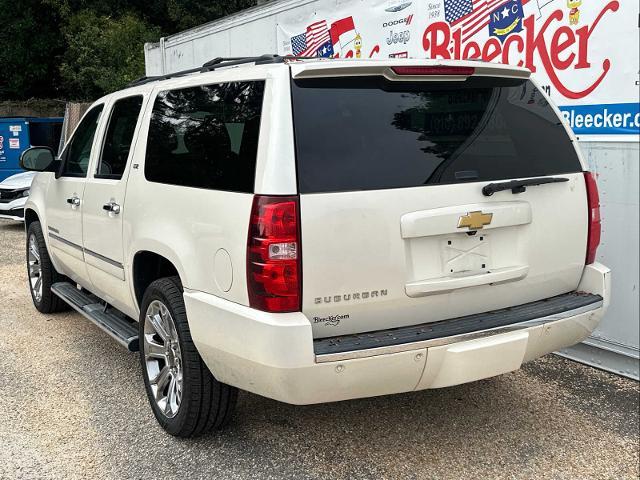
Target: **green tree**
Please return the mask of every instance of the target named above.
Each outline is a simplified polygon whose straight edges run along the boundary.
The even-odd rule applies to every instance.
[[[18,2],[10,0],[0,0],[0,98],[23,99],[34,97],[49,98],[57,96],[59,83],[58,60],[64,49],[64,42],[60,33],[60,19],[57,10],[37,0],[22,0]]]
[[[166,36],[222,17],[255,5],[257,0],[224,0],[218,1],[196,0],[0,0],[0,99],[9,98],[14,99],[64,97],[81,100],[93,99],[121,87],[131,80],[144,74],[144,42],[157,42],[160,36]]]
[[[166,25],[171,33],[191,28],[250,7],[256,4],[256,0],[231,0],[210,2],[199,0],[164,0],[166,3],[166,17],[169,21]],[[157,19],[159,25],[163,24],[162,19]],[[163,35],[167,31],[164,29]]]
[[[41,2],[55,8],[62,18],[70,18],[75,12],[89,10],[101,16],[117,16],[121,12],[128,12],[152,25],[159,27],[161,35],[168,35],[206,23],[247,8],[256,5],[256,0],[228,0],[218,1],[196,0],[156,0],[152,1],[144,0],[41,0]]]
[[[64,37],[67,47],[62,58],[60,69],[64,89],[75,99],[91,99],[121,88],[127,83],[144,74],[144,55],[143,46],[145,42],[155,41],[159,36],[159,28],[150,25],[143,20],[129,13],[116,18],[98,14],[94,11],[86,10],[75,14],[70,17],[64,30]]]

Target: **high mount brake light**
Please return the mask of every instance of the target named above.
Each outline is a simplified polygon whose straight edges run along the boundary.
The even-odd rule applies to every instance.
[[[445,66],[397,66],[390,69],[397,75],[404,76],[424,76],[432,75],[453,76],[469,76],[475,73],[475,67],[457,67],[453,66],[449,67]]]
[[[299,202],[297,196],[275,196],[255,195],[251,212],[247,248],[247,281],[250,307],[269,312],[291,312],[300,310],[301,283],[299,216]]]
[[[591,172],[584,172],[587,193],[588,219],[588,230],[587,249],[585,263],[590,264],[595,262],[596,254],[601,238],[601,221],[600,212],[599,195],[596,181]]]

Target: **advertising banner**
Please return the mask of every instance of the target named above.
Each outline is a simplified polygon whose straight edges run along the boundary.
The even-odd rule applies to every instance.
[[[435,0],[426,1],[374,0],[338,2],[330,9],[301,14],[283,15],[278,24],[278,46],[280,54],[364,59],[369,58],[394,58],[478,59],[528,67],[539,84],[554,100],[577,135],[629,135],[636,141],[640,130],[639,91],[639,22],[640,2],[633,0]]]

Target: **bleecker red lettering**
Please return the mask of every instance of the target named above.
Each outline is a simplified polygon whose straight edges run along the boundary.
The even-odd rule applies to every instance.
[[[481,54],[481,50],[479,44],[473,41],[469,41],[464,47],[462,57],[464,59],[475,59],[480,58]]]
[[[375,45],[372,49],[369,55],[369,58],[371,58],[376,54],[380,52],[380,47],[379,45]]]
[[[544,35],[550,24],[555,20],[562,20],[563,14],[561,10],[556,10],[548,17],[536,35],[535,22],[535,17],[532,15],[522,21],[526,32],[526,56],[525,65],[534,74],[537,70],[534,64],[534,52],[538,53],[545,69],[549,70],[551,67]]]
[[[482,59],[489,62],[500,56],[501,52],[502,46],[499,40],[495,38],[490,37],[483,47],[482,52]]]
[[[588,87],[580,91],[573,91],[566,87],[559,78],[550,58],[544,35],[550,24],[554,21],[559,21],[563,19],[563,13],[560,9],[551,14],[544,23],[539,31],[535,33],[535,20],[533,15],[522,21],[526,31],[526,65],[532,72],[536,71],[533,61],[534,55],[537,52],[541,62],[551,82],[561,95],[567,98],[574,99],[578,99],[583,98],[595,90],[605,77],[611,67],[609,59],[603,60],[603,70],[599,77]],[[584,35],[588,38],[597,23],[607,9],[617,10],[618,2],[614,1],[605,7],[590,30]],[[584,46],[579,46],[579,52],[587,47],[587,42],[585,41]],[[586,52],[584,57],[586,62]]]
[[[570,53],[564,61],[560,57],[561,53],[575,43],[575,36],[572,29],[567,26],[561,26],[555,31],[551,41],[551,62],[556,69],[565,70],[570,66],[575,58],[575,53]],[[561,39],[564,35],[564,40]]]
[[[449,25],[445,22],[435,22],[426,27],[424,32],[422,41],[425,52],[430,52],[427,58],[436,58],[439,56],[445,59],[450,59],[451,57],[448,48],[450,41],[450,30]]]
[[[455,31],[454,32],[452,36],[453,38],[453,58],[457,59],[461,59],[462,31],[463,30],[459,29]]]
[[[578,38],[578,61],[574,67],[576,69],[581,69],[588,68],[592,65],[587,61],[588,49],[588,44],[589,38],[604,15],[607,11],[615,12],[619,9],[619,2],[614,0],[608,3],[602,10],[593,22],[590,27],[588,26],[581,27],[581,28],[575,31]]]
[[[460,28],[452,32],[448,22],[436,22],[427,26],[423,34],[422,43],[427,58],[464,59],[481,57],[487,61],[499,59],[504,63],[527,67],[532,72],[537,72],[536,63],[543,68],[553,86],[564,97],[572,99],[580,99],[590,94],[601,84],[611,68],[610,59],[605,59],[602,64],[602,71],[592,84],[582,90],[576,91],[566,87],[558,76],[558,71],[566,70],[572,66],[576,69],[590,68],[591,64],[588,60],[588,50],[590,38],[606,12],[616,12],[619,8],[619,0],[614,0],[607,2],[592,24],[574,30],[563,24],[564,11],[559,9],[550,13],[542,24],[537,24],[533,14],[522,21],[523,31],[507,37],[502,45],[497,38],[489,38],[482,46],[473,40],[463,42]],[[555,23],[552,33],[548,28]]]
[[[510,52],[510,48],[512,43],[517,43],[516,50],[520,53],[524,52],[525,48],[524,41],[521,36],[515,35],[510,35],[504,43],[502,53],[502,63],[508,64],[510,63],[509,58]],[[523,66],[524,62],[520,59],[517,63],[517,66]]]

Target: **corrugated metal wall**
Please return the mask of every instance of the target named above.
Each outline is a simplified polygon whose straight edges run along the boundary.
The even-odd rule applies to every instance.
[[[592,142],[582,139],[579,143],[585,158],[597,176],[603,222],[602,240],[598,252],[598,260],[612,268],[612,297],[610,307],[600,326],[587,341],[582,344],[562,351],[564,355],[595,366],[638,379],[639,323],[639,305],[640,301],[638,289],[639,265],[639,180],[640,176],[639,165],[640,151],[638,142]]]

